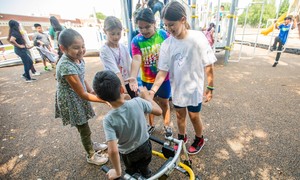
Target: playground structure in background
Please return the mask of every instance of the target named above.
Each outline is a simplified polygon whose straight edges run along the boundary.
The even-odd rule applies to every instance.
[[[261,22],[264,9],[264,2],[250,2],[245,8],[239,8],[238,5],[239,0],[232,0],[230,11],[224,11],[223,14],[222,19],[220,19],[220,13],[221,0],[216,1],[212,0],[177,0],[182,3],[187,10],[187,18],[191,25],[191,28],[195,30],[201,30],[208,27],[209,23],[214,22],[216,26],[215,31],[215,38],[214,51],[219,52],[225,49],[225,64],[229,61],[234,62],[238,62],[241,58],[243,44],[250,45],[249,42],[244,42],[245,29],[247,22],[249,8],[254,4],[260,4],[262,9],[261,12],[260,19],[252,56],[255,56],[255,50],[262,23]],[[133,21],[132,16],[133,8],[132,6],[133,0],[120,0],[121,7],[123,7],[122,16],[123,23],[125,26],[126,36],[122,37],[122,42],[128,45],[130,51],[131,40],[133,35]],[[75,29],[80,32],[85,40],[87,46],[87,50],[91,52],[98,52],[104,41],[100,34],[98,29],[94,27],[82,27]],[[243,9],[246,13],[245,20],[243,26],[242,41],[235,41],[238,18],[238,10],[240,10]],[[299,16],[300,10],[300,0],[294,0],[290,5],[287,15]],[[235,44],[241,45],[238,60],[230,60],[231,54]],[[266,35],[273,31],[274,34],[274,24],[262,31],[262,34]],[[40,59],[39,54],[35,49],[31,49],[31,53],[34,59]],[[285,13],[278,18],[278,11],[277,9],[276,18],[279,22],[284,19]],[[14,61],[21,63],[20,58],[14,58]],[[4,47],[13,46],[10,44],[2,45],[0,47]],[[9,50],[4,53],[13,53],[13,50]],[[273,34],[271,35],[269,47],[273,38]],[[273,23],[274,19],[267,21]],[[0,39],[6,39],[6,37],[1,37]],[[220,26],[220,32],[217,31]],[[3,61],[1,61],[0,66]]]
[[[287,12],[283,14],[278,18],[279,19],[275,22],[277,23],[274,23],[268,27],[268,28],[261,31],[261,35],[262,34],[266,36],[275,29],[275,25],[279,26],[281,24],[284,22],[284,18],[286,17],[288,13]]]
[[[284,22],[284,18],[288,16],[295,17],[298,15],[299,17],[300,11],[300,2],[299,0],[295,0],[289,5],[288,12],[284,13],[277,19],[278,15],[278,10],[276,14],[276,19],[270,19],[273,20],[277,20],[276,23],[274,23],[272,24],[267,28],[260,33],[266,36],[267,35],[274,30],[276,24],[277,24],[277,26],[283,23]],[[280,3],[281,5],[281,2]]]

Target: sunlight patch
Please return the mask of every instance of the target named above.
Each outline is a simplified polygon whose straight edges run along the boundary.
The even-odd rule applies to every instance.
[[[216,155],[217,158],[224,160],[228,160],[229,158],[229,154],[227,150],[225,149],[221,149]]]
[[[254,136],[260,138],[266,138],[267,137],[267,133],[263,132],[265,131],[259,130],[254,130],[253,133]]]

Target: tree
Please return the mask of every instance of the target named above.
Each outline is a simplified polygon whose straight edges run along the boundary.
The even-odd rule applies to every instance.
[[[97,19],[104,20],[106,17],[106,15],[102,14],[104,13],[98,12],[96,14]]]
[[[280,8],[279,12],[278,17],[287,12],[289,7],[289,0],[284,0],[280,6]]]
[[[260,16],[262,9],[262,4],[253,4],[249,7],[247,19],[247,24],[253,27],[257,27],[259,24]],[[264,10],[262,18],[262,22],[261,26],[265,25],[266,24],[268,19],[272,19],[275,18],[276,13],[275,0],[268,0],[270,1],[264,0],[265,4],[264,6]],[[244,24],[246,13],[246,8],[243,13],[239,16],[238,23],[239,24],[241,25]],[[259,0],[255,0],[254,2],[259,2]]]
[[[106,14],[105,16],[104,14],[100,12],[96,12],[96,18],[102,20],[104,20],[106,18]],[[94,17],[94,15],[90,15],[90,17]]]

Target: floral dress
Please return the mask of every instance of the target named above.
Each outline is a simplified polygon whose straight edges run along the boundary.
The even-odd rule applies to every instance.
[[[63,122],[63,125],[71,124],[71,126],[80,125],[87,123],[89,119],[95,116],[94,110],[93,110],[90,102],[81,98],[72,88],[67,81],[64,76],[69,75],[78,75],[79,78],[86,92],[86,87],[84,81],[85,68],[85,64],[84,60],[81,60],[80,64],[77,64],[68,58],[67,56],[63,55],[57,65],[56,73],[57,79],[57,88],[55,98],[55,118],[61,118]]]

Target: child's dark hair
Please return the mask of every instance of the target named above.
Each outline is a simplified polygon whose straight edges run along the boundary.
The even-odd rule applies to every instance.
[[[94,78],[93,83],[93,88],[98,97],[99,97],[104,100],[110,102],[115,101],[121,97],[120,92],[121,82],[117,75],[113,72],[109,70],[105,70],[103,71],[97,72]]]
[[[213,28],[215,28],[215,24],[214,23],[210,23],[209,28],[206,30],[209,31]]]
[[[20,24],[16,21],[14,20],[10,20],[8,24],[9,24],[9,32],[7,40],[10,41],[11,36],[12,32],[14,32],[20,35],[21,38],[22,36],[22,35],[19,29]],[[25,44],[25,41],[22,37],[22,40]]]
[[[186,19],[186,23],[185,25],[187,29],[190,29],[190,26],[187,21],[187,16],[185,8],[182,4],[177,1],[173,1],[169,3],[167,3],[167,4],[163,9],[162,11],[161,18],[170,21],[180,21],[184,16]]]
[[[293,19],[289,16],[288,16],[283,19],[285,20],[291,20]]]
[[[109,16],[105,18],[104,25],[104,31],[111,31],[117,28],[121,30],[122,30],[122,25],[121,21],[117,18],[113,16]]]
[[[156,22],[155,19],[154,15],[151,9],[147,8],[145,8],[140,11],[135,19],[135,23],[137,23],[139,21],[143,21],[147,22],[151,24],[154,24]]]
[[[37,23],[35,23],[34,26],[35,28],[40,27],[41,27],[41,24]]]
[[[51,16],[50,19],[50,23],[53,28],[55,32],[58,31],[62,31],[63,29],[63,28],[56,17],[55,16]]]
[[[64,30],[59,33],[58,40],[58,44],[59,44],[65,47],[66,48],[70,47],[73,43],[75,39],[79,37],[79,38],[83,39],[81,35],[76,31],[72,29],[66,29]]]

